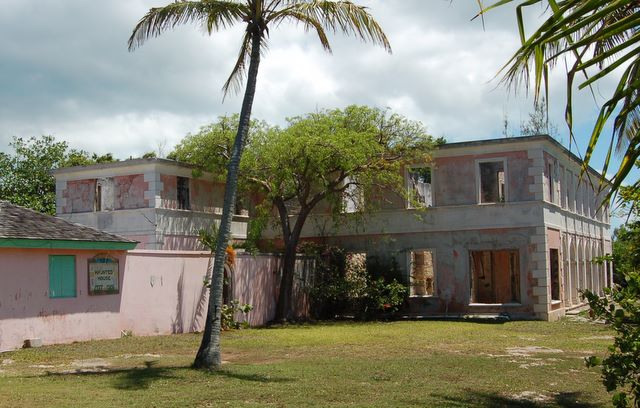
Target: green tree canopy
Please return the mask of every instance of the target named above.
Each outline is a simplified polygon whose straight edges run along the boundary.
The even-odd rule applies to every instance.
[[[55,168],[94,164],[95,162],[115,161],[110,153],[100,157],[95,154],[91,155],[86,151],[68,148],[68,144],[63,141],[56,141],[53,136],[43,136],[26,139],[14,137],[10,145],[14,153],[0,153],[0,199],[9,201],[15,204],[53,215],[56,211],[55,188],[55,180],[51,173]]]
[[[296,249],[302,229],[308,217],[320,202],[328,202],[335,216],[344,216],[345,198],[357,204],[360,215],[378,206],[381,191],[404,196],[405,190],[401,169],[403,165],[411,162],[424,163],[429,161],[433,146],[443,141],[431,139],[422,124],[383,110],[360,106],[350,106],[344,109],[325,110],[288,119],[288,127],[281,129],[259,122],[253,127],[240,167],[240,184],[246,192],[252,192],[263,201],[258,204],[270,214],[274,211],[277,216],[285,247],[284,270],[277,315],[283,319],[288,317]],[[199,133],[187,136],[170,156],[205,168],[214,173],[224,167],[234,125],[237,117],[220,117],[218,122],[203,128]],[[368,199],[378,193],[377,199]],[[210,154],[217,150],[221,154]]]

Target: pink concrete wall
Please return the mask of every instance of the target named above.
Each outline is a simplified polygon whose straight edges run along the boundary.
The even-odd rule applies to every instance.
[[[202,179],[191,179],[190,189],[192,210],[210,213],[214,213],[216,208],[221,209],[223,205],[224,191],[224,184]]]
[[[210,258],[207,252],[134,251],[129,253],[128,262],[129,274],[123,290],[122,324],[124,330],[130,330],[136,335],[148,335],[178,333],[200,331],[204,328],[204,319],[206,315],[209,289],[204,284],[210,266]],[[276,282],[279,259],[272,256],[237,255],[233,279],[233,298],[252,305],[254,309],[247,316],[249,323],[253,326],[264,325],[275,316]]]
[[[119,337],[122,330],[129,330],[135,335],[152,335],[202,331],[207,308],[208,290],[204,283],[208,270],[210,255],[204,252],[151,251],[135,250],[125,255],[121,251],[108,254],[120,260],[120,294],[88,296],[87,259],[105,251],[40,250],[0,249],[0,351],[22,347],[25,338],[39,338],[46,344]],[[247,317],[252,326],[261,326],[273,319],[275,312],[279,259],[272,256],[237,255],[233,282],[234,299],[253,305],[254,309]],[[76,255],[77,298],[50,299],[48,293],[48,255]]]
[[[96,183],[96,179],[85,179],[87,180],[68,181],[66,189],[63,190],[62,197],[66,199],[66,204],[60,209],[61,213],[68,214],[72,213],[89,212],[93,211],[94,207]]]
[[[137,174],[133,175],[119,176],[113,178],[114,183],[115,203],[114,209],[128,209],[145,208],[149,206],[149,200],[144,198],[144,192],[149,189],[148,182],[145,182],[143,174]]]
[[[496,153],[437,158],[435,167],[434,180],[434,198],[436,206],[477,204],[476,177],[476,160],[483,159],[506,159],[506,166],[508,189],[507,201],[527,201],[534,200],[534,194],[529,191],[529,186],[534,183],[533,177],[528,175],[528,169],[531,164],[526,151],[513,151]]]
[[[161,208],[174,209],[178,209],[177,194],[177,176],[172,175],[160,174],[160,178],[163,187],[160,193],[161,201]]]
[[[25,338],[41,338],[45,344],[58,343],[93,339],[118,337],[120,332],[121,294],[92,296],[88,296],[88,259],[105,251],[80,251],[37,249],[8,249],[0,248],[0,324],[0,351],[22,347]],[[76,255],[77,298],[49,298],[48,255]],[[107,252],[111,256],[119,259],[120,277],[120,286],[126,279],[127,267],[124,252]]]

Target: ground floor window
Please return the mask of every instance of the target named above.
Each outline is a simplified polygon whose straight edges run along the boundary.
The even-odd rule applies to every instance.
[[[560,300],[560,274],[559,257],[559,253],[558,249],[549,249],[550,261],[550,268],[551,290],[551,299],[558,301]]]
[[[471,303],[520,303],[520,290],[519,255],[517,250],[481,250],[479,251],[470,251],[471,275]]]
[[[49,255],[49,298],[59,298],[76,297],[76,279],[75,256],[71,255]]]
[[[410,296],[434,296],[435,291],[434,259],[432,250],[415,250],[410,252]]]

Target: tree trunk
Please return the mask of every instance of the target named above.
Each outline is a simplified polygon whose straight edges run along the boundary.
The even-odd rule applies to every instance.
[[[291,303],[293,288],[293,280],[295,269],[297,239],[295,240],[290,240],[288,244],[286,245],[283,257],[283,268],[276,311],[276,316],[275,321],[284,322],[291,319]]]
[[[252,46],[246,87],[241,110],[238,129],[229,163],[225,191],[222,217],[220,223],[216,246],[206,322],[201,344],[193,364],[193,368],[219,369],[221,365],[220,335],[221,329],[221,313],[224,271],[226,248],[229,242],[231,225],[234,213],[238,176],[241,156],[245,143],[249,128],[252,106],[256,88],[257,76],[260,59],[261,32],[259,27],[255,26],[252,36]]]
[[[283,257],[283,268],[276,311],[276,315],[275,320],[282,322],[291,319],[291,302],[293,291],[293,281],[295,273],[296,249],[300,238],[302,227],[311,209],[303,208],[298,215],[293,229],[287,238],[285,238],[285,249]],[[281,221],[284,226],[284,220]]]

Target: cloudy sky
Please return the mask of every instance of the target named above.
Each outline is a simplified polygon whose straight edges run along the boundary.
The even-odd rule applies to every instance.
[[[200,27],[184,26],[151,40],[133,52],[127,51],[127,40],[133,27],[149,8],[166,4],[169,0],[112,0],[104,2],[81,0],[2,0],[0,19],[0,151],[6,151],[13,136],[26,137],[50,134],[74,147],[101,154],[110,152],[120,159],[150,151],[169,152],[181,138],[221,115],[239,112],[240,98],[234,95],[223,100],[221,88],[235,61],[242,27],[207,36]],[[384,28],[394,49],[392,54],[350,37],[332,36],[333,55],[324,52],[315,37],[298,27],[283,25],[271,31],[270,47],[261,64],[253,116],[275,124],[285,124],[285,118],[324,108],[342,107],[356,103],[390,109],[424,123],[431,134],[455,141],[501,137],[505,114],[515,134],[532,109],[532,100],[523,94],[508,94],[493,77],[518,45],[514,8],[499,9],[486,17],[484,30],[481,21],[469,21],[477,11],[477,0],[361,0]],[[550,117],[558,126],[560,141],[569,144],[564,119],[564,82],[561,68],[552,74]],[[582,137],[578,146],[583,152],[589,127],[596,110],[596,102],[588,93],[577,96],[575,114]],[[527,19],[534,22],[543,11],[537,8]],[[605,83],[595,92],[607,95]]]

